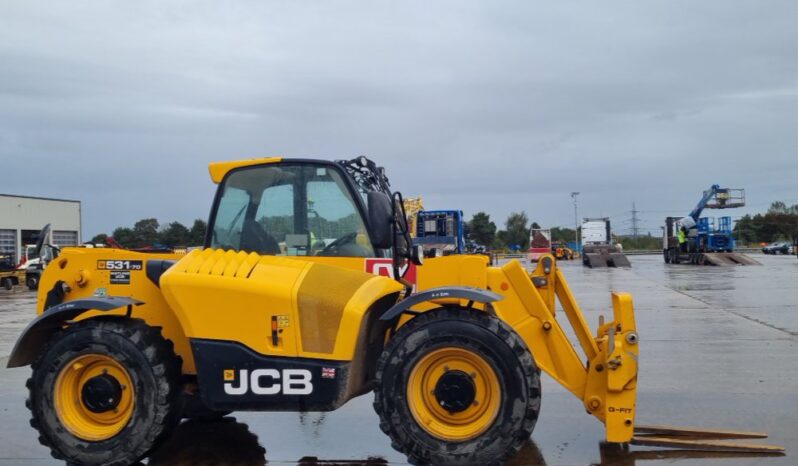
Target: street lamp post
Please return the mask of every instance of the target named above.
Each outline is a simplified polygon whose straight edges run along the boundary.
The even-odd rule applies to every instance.
[[[578,220],[577,207],[577,196],[581,193],[577,192],[572,192],[571,197],[573,198],[574,206],[575,231],[576,248],[581,254],[581,250],[579,240]]]

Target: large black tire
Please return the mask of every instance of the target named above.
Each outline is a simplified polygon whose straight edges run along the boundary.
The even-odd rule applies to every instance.
[[[169,434],[180,418],[181,359],[174,354],[172,343],[161,336],[160,328],[152,327],[140,320],[119,318],[98,318],[79,322],[56,334],[42,351],[32,367],[33,373],[27,384],[30,396],[26,403],[32,414],[31,425],[38,430],[40,443],[50,448],[53,457],[75,464],[89,466],[100,465],[117,466],[128,465],[142,458]],[[98,385],[114,387],[113,381],[107,382],[109,376],[116,381],[114,398],[128,400],[109,409],[107,405],[97,405],[96,397],[92,407],[91,390],[86,391],[92,380],[103,378]],[[104,415],[120,412],[122,417],[116,425],[124,425],[116,434],[100,431],[104,428],[98,420],[84,428],[74,421],[76,411],[81,422],[98,410]],[[66,407],[64,400],[74,396],[74,408]],[[92,370],[101,370],[101,375],[92,375]],[[99,438],[91,439],[86,438],[96,433]],[[76,395],[77,391],[73,387],[80,387],[80,396]],[[75,385],[68,380],[78,380]]]
[[[13,289],[14,284],[11,278],[7,277],[2,279],[2,286],[5,290],[10,291]]]
[[[406,455],[412,464],[451,465],[499,465],[518,451],[531,434],[538,418],[541,397],[540,372],[525,344],[515,332],[504,322],[483,312],[463,309],[440,309],[422,314],[404,325],[389,342],[378,362],[374,407],[380,418],[380,428],[391,437],[393,447]],[[497,387],[498,398],[486,397],[482,404],[489,406],[494,405],[494,418],[468,438],[450,438],[434,433],[419,421],[411,406],[419,406],[417,393],[430,393],[425,385],[420,386],[421,392],[415,392],[413,380],[428,380],[415,375],[428,359],[449,350],[469,355],[489,369],[482,379],[493,377]],[[440,373],[433,393],[443,410],[449,411],[438,392],[445,374],[464,373],[439,365],[434,374]],[[477,409],[479,403],[466,403],[466,410]],[[472,371],[469,376],[477,382],[479,378]],[[448,415],[470,414],[468,410]]]

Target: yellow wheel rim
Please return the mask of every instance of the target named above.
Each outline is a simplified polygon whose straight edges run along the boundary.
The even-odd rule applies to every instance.
[[[450,441],[464,441],[474,438],[488,429],[496,419],[501,402],[500,383],[493,367],[479,355],[467,349],[454,347],[448,347],[436,350],[424,356],[413,369],[410,375],[407,388],[407,397],[410,410],[417,423],[430,434],[440,439]],[[458,412],[449,411],[442,406],[443,402],[435,394],[443,375],[452,373],[467,375],[473,384],[469,391],[473,390],[473,403]]]
[[[86,354],[73,359],[59,372],[54,388],[54,403],[57,416],[63,426],[73,435],[87,441],[102,441],[111,438],[120,432],[129,423],[134,410],[134,390],[132,381],[126,369],[114,359],[108,356],[99,354]],[[113,379],[119,385],[118,402],[114,402],[113,406],[98,412],[96,405],[93,411],[83,396],[88,382],[100,376]]]

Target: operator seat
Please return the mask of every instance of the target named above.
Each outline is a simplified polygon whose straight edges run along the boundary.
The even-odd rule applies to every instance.
[[[261,224],[251,219],[244,220],[241,234],[240,249],[249,252],[255,252],[261,254],[276,255],[280,253],[280,248],[278,242],[270,235],[266,232]]]

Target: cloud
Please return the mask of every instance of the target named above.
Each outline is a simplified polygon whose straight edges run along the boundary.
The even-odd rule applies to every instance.
[[[0,154],[4,174],[2,192],[82,199],[86,236],[153,215],[165,221],[206,217],[214,189],[206,174],[209,161],[276,155],[337,159],[366,154],[386,166],[394,186],[411,196],[423,195],[429,208],[462,208],[468,215],[483,209],[501,223],[510,211],[526,210],[531,219],[548,226],[573,224],[570,191],[580,191],[580,217],[625,213],[634,201],[654,232],[662,221],[660,211],[688,211],[711,183],[747,188],[751,206],[796,197],[793,181],[798,173],[795,92],[798,73],[798,5],[790,1],[725,3],[662,0],[653,2],[366,2],[135,2],[4,2],[0,8]]]

